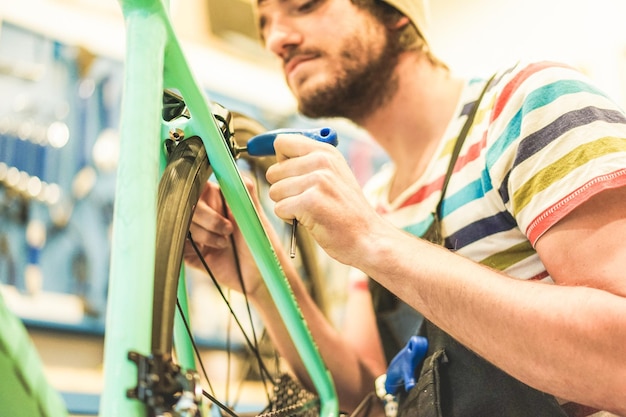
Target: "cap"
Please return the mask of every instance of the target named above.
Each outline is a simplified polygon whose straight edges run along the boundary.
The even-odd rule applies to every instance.
[[[410,19],[411,21],[425,41],[428,45],[428,32],[427,17],[429,12],[428,7],[428,0],[382,0],[395,8]]]

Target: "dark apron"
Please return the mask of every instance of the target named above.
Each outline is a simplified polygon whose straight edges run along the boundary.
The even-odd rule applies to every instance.
[[[388,363],[414,333],[399,333],[403,328],[405,332],[415,327],[415,323],[423,323],[417,333],[427,338],[429,345],[425,359],[415,372],[419,376],[416,386],[407,393],[400,394],[398,417],[420,416],[427,417],[568,417],[554,397],[530,387],[514,378],[472,352],[429,321],[422,319],[421,315],[371,279],[369,288],[372,292],[378,325]]]

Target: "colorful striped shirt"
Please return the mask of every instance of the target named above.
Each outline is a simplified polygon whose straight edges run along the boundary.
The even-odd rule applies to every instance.
[[[459,155],[442,204],[441,226],[446,246],[461,255],[517,278],[551,280],[533,246],[543,233],[590,197],[606,189],[626,185],[626,116],[616,103],[594,86],[582,73],[565,65],[549,62],[521,63],[498,74],[480,104],[477,114]],[[392,163],[384,167],[365,186],[364,191],[373,206],[396,226],[421,237],[431,224],[454,144],[471,108],[485,85],[486,80],[474,79],[468,82],[457,106],[456,117],[451,121],[433,159],[422,177],[391,203],[387,198],[394,171]]]

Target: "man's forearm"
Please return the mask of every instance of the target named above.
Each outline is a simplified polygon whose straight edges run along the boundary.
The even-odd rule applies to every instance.
[[[441,248],[394,230],[389,229],[375,239],[369,238],[375,245],[363,250],[364,255],[360,267],[367,273],[469,348],[520,380],[538,389],[557,396],[599,407],[613,406],[612,412],[626,413],[626,336],[623,324],[626,311],[622,297],[592,288],[569,287],[512,279]],[[590,384],[588,376],[594,374],[606,375],[602,384]]]

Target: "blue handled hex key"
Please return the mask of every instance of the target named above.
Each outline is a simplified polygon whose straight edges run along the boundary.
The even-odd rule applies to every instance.
[[[315,140],[337,146],[338,142],[337,133],[333,128],[326,127],[321,128],[305,129],[297,129],[285,128],[272,130],[252,137],[247,143],[246,147],[236,149],[236,153],[246,152],[250,155],[255,156],[264,156],[275,155],[274,142],[278,134],[296,134],[305,136]],[[292,227],[289,253],[291,258],[295,258],[296,246],[297,219],[292,219]]]

